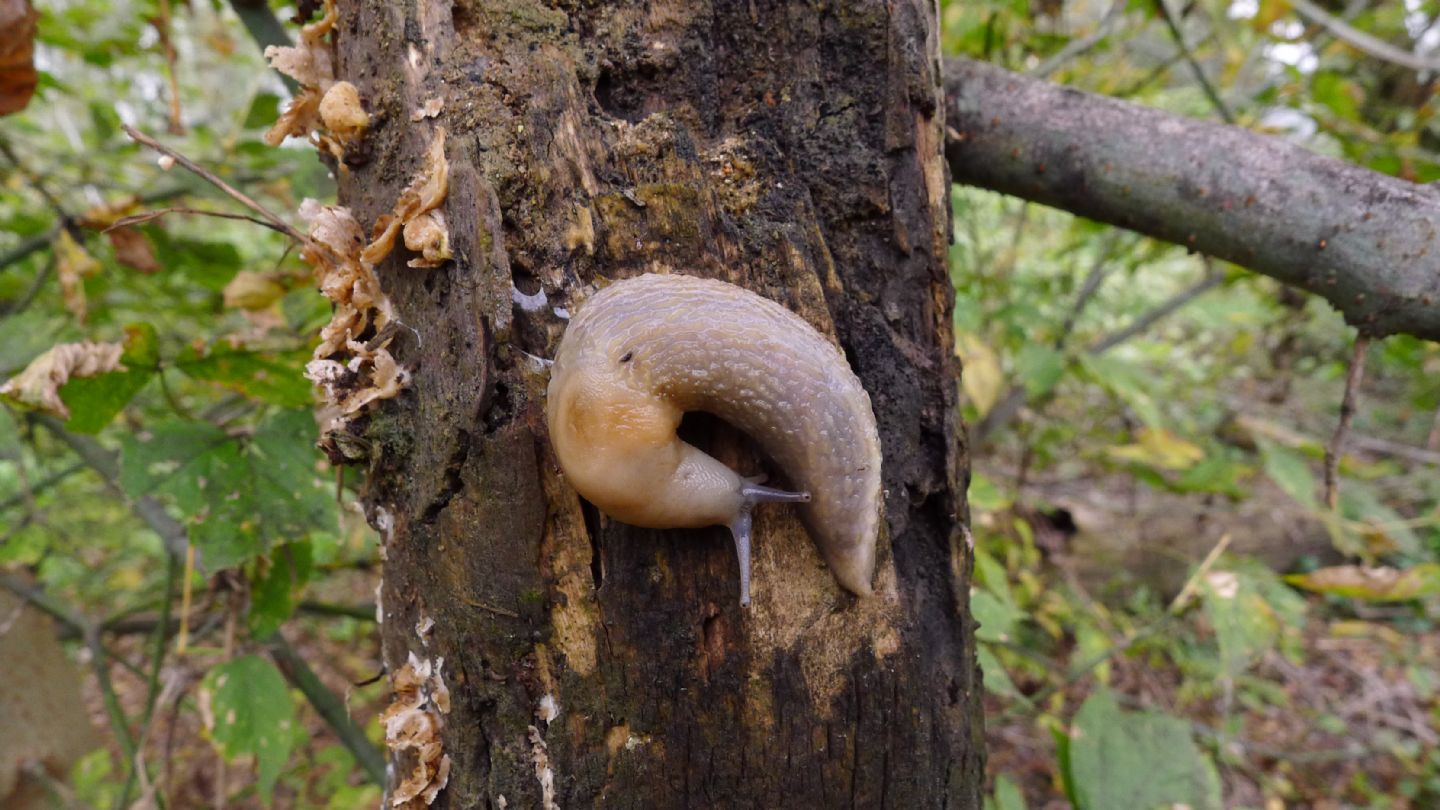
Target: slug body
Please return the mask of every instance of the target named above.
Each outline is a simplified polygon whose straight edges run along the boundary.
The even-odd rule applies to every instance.
[[[547,396],[547,421],[556,456],[570,483],[582,495],[616,520],[647,528],[683,528],[726,524],[733,532],[740,564],[742,606],[749,603],[750,511],[757,502],[798,501],[801,517],[839,584],[858,595],[870,594],[880,507],[880,445],[869,398],[840,351],[800,317],[774,302],[725,282],[673,275],[645,275],[614,283],[588,300],[568,327],[557,352]],[[800,491],[791,493],[759,486],[675,435],[685,411],[710,411],[753,437]]]

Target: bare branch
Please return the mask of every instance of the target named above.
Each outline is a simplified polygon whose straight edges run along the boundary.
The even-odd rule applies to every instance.
[[[308,241],[303,235],[278,216],[250,197],[232,186],[215,174],[172,148],[162,144],[150,136],[126,124],[121,124],[124,131],[135,141],[172,158],[190,171],[213,185],[243,205],[258,213],[274,225],[275,229],[302,243]]]
[[[120,218],[103,231],[105,233],[120,228],[148,222],[170,214],[187,214],[235,220],[247,221],[289,235],[287,231],[268,220],[241,214],[205,210],[186,207],[170,207],[145,212]]]
[[[948,131],[947,156],[955,181],[1017,196],[1138,232],[1232,262],[1325,298],[1363,333],[1375,337],[1404,333],[1431,340],[1440,339],[1440,253],[1431,234],[1440,233],[1440,192],[1313,153],[1284,140],[1210,122],[1193,120],[1113,99],[1058,86],[962,58],[947,61]]]
[[[1368,55],[1419,72],[1440,73],[1440,61],[1427,59],[1417,54],[1405,51],[1365,32],[1359,30],[1307,0],[1286,0],[1298,14],[1323,27],[1338,39]]]

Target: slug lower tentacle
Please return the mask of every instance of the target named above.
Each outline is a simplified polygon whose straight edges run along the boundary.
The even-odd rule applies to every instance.
[[[568,327],[557,352],[547,397],[547,421],[556,456],[570,483],[582,495],[616,520],[647,528],[731,527],[740,561],[741,604],[748,604],[751,509],[764,501],[798,501],[801,516],[838,583],[858,595],[870,594],[880,509],[880,445],[869,397],[837,348],[800,317],[774,302],[725,282],[682,276],[650,274],[616,282],[588,300]],[[711,412],[749,434],[786,474],[798,492],[770,489],[745,478],[675,435],[682,416],[691,409]]]

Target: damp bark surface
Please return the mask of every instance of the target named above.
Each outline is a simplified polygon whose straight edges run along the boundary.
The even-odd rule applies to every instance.
[[[979,807],[983,774],[980,693],[968,607],[964,435],[957,421],[951,287],[946,268],[949,220],[943,101],[933,4],[924,1],[527,3],[345,0],[336,37],[338,77],[358,85],[373,125],[344,156],[339,199],[367,226],[386,211],[417,168],[436,127],[446,128],[451,187],[443,207],[456,259],[434,270],[407,268],[402,248],[379,271],[402,323],[391,351],[413,374],[408,390],[359,424],[356,445],[368,448],[364,505],[384,539],[383,644],[392,673],[411,655],[443,662],[452,703],[441,738],[454,767],[435,807]],[[837,587],[792,509],[765,505],[756,515],[753,607],[739,608],[736,561],[725,529],[645,531],[611,521],[575,495],[555,464],[544,425],[546,366],[571,314],[606,281],[646,272],[677,272],[728,280],[785,304],[839,344],[872,398],[882,439],[885,498],[875,596],[860,600]],[[681,426],[683,435],[744,474],[784,478],[745,437],[716,419],[698,415]]]

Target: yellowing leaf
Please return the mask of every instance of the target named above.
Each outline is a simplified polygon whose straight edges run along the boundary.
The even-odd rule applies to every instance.
[[[1187,469],[1205,457],[1204,451],[1200,447],[1177,436],[1164,428],[1147,428],[1137,430],[1137,443],[1108,449],[1106,454],[1116,460],[1139,463],[1163,469],[1178,470]]]
[[[87,210],[79,216],[77,220],[82,226],[96,230],[103,230],[114,224],[117,220],[134,212],[140,205],[140,199],[135,194],[127,194],[95,206]]]
[[[1307,590],[1367,601],[1381,602],[1410,600],[1440,594],[1440,563],[1423,563],[1405,570],[1388,567],[1366,567],[1350,565],[1323,568],[1307,573],[1287,576],[1285,581]]]
[[[250,271],[239,271],[224,288],[223,293],[225,306],[247,310],[260,310],[268,308],[282,297],[286,291],[285,287],[269,275]]]
[[[971,333],[962,333],[957,337],[956,352],[963,362],[962,383],[966,395],[974,405],[982,418],[990,411],[998,399],[1003,387],[1003,376],[998,356],[978,336]]]
[[[124,370],[119,362],[125,348],[120,344],[83,342],[56,345],[36,358],[20,373],[0,387],[0,395],[26,406],[32,407],[68,420],[71,414],[57,392],[71,377],[89,377],[117,370]]]
[[[102,267],[98,260],[91,256],[66,228],[61,228],[55,242],[56,268],[61,286],[64,305],[77,319],[84,320],[87,314],[87,308],[83,284],[83,279],[99,272]]]

